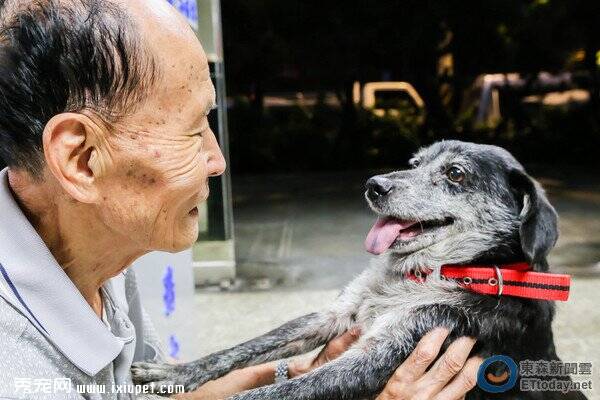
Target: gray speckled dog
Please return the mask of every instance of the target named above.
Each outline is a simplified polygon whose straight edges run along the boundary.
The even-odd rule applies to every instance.
[[[441,279],[435,273],[444,264],[502,264],[526,260],[538,271],[548,271],[546,256],[557,240],[557,215],[540,187],[508,152],[498,147],[446,140],[419,151],[411,161],[412,169],[374,177],[367,182],[367,200],[379,219],[367,237],[367,250],[382,256],[344,289],[336,301],[325,310],[298,318],[258,338],[187,364],[172,365],[136,364],[132,370],[136,383],[181,384],[191,390],[234,369],[308,352],[355,326],[359,326],[363,333],[360,339],[341,357],[297,378],[241,393],[231,397],[238,400],[269,399],[277,400],[348,399],[373,398],[378,394],[397,367],[406,359],[422,336],[436,326],[447,326],[452,332],[445,346],[458,336],[469,335],[479,339],[473,352],[485,357],[495,354],[507,354],[515,360],[557,360],[551,329],[554,307],[552,302],[511,297],[486,296],[469,291],[455,283]],[[476,388],[469,393],[468,399],[500,398],[519,399],[585,398],[581,393],[519,392],[518,383],[513,390],[499,395],[488,394]],[[404,278],[407,272],[434,270],[424,284]]]

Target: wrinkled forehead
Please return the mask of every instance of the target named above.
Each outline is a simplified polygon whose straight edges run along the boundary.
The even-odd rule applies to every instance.
[[[414,157],[422,165],[436,165],[445,166],[456,164],[461,166],[471,173],[478,173],[478,175],[486,175],[513,169],[518,169],[522,170],[523,168],[509,152],[501,148],[496,146],[454,141],[442,141],[434,144],[417,152]]]

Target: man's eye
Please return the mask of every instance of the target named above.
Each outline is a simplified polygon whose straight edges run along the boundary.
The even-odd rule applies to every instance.
[[[465,176],[465,172],[460,168],[456,166],[452,166],[447,170],[446,174],[448,178],[449,179],[454,182],[459,183],[460,183],[464,180]]]

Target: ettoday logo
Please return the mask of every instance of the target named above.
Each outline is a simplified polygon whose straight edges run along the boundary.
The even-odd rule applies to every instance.
[[[518,390],[522,392],[547,392],[552,391],[566,393],[578,391],[591,391],[593,383],[591,379],[592,373],[592,362],[565,362],[558,360],[521,360],[518,365],[511,357],[504,355],[494,355],[483,362],[478,371],[477,380],[477,386],[488,393],[502,393],[514,388],[519,380]]]
[[[503,355],[495,355],[488,358],[483,362],[478,371],[477,381],[477,385],[483,390],[490,393],[503,393],[513,388],[517,382],[518,372],[518,368],[516,362],[510,357]]]

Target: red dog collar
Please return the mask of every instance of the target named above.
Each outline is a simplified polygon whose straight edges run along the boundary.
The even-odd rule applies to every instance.
[[[498,266],[472,265],[446,265],[441,267],[441,276],[445,279],[456,281],[462,286],[477,293],[500,296],[513,296],[534,299],[566,301],[569,297],[570,283],[570,275],[533,272],[529,264],[525,263],[515,263]],[[428,273],[416,273],[412,272],[406,276],[413,281],[424,282]]]

